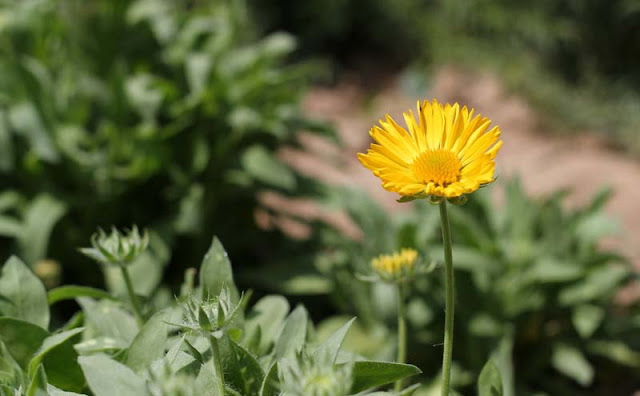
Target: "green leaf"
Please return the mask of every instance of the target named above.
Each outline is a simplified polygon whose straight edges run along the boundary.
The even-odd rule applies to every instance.
[[[59,154],[49,133],[46,129],[38,112],[34,105],[28,102],[23,102],[10,107],[8,116],[9,121],[15,131],[24,136],[29,142],[31,150],[36,154],[38,158],[44,161],[55,163],[59,160]]]
[[[294,274],[294,275],[281,280],[279,283],[279,290],[286,295],[327,295],[333,290],[334,286],[331,280],[325,276],[316,274]]]
[[[306,309],[300,305],[294,309],[284,322],[284,326],[275,346],[275,357],[278,359],[289,357],[294,357],[296,353],[300,351],[305,343],[307,332],[307,326],[309,318]]]
[[[353,372],[353,384],[350,392],[355,393],[394,382],[423,372],[417,367],[412,365],[388,362],[370,361],[358,361],[354,363]]]
[[[205,300],[210,298],[219,296],[224,287],[229,288],[234,303],[239,301],[239,294],[234,282],[231,264],[226,251],[216,236],[213,241],[209,249],[204,258],[200,268],[200,284],[202,288],[202,299]]]
[[[20,319],[36,324],[44,329],[48,328],[50,316],[45,288],[41,282],[21,260],[14,256],[7,261],[2,269],[0,277],[0,294],[12,303],[0,299],[0,311],[3,315]]]
[[[638,369],[640,369],[640,353],[630,348],[630,346],[621,341],[612,341],[596,340],[588,343],[587,346],[589,353],[604,357],[614,362]]]
[[[513,359],[514,339],[514,331],[508,326],[498,345],[492,353],[491,355],[491,359],[497,367],[500,373],[503,386],[503,392],[505,396],[512,396],[516,395],[516,390]]]
[[[131,369],[120,363],[105,356],[99,355],[94,356],[82,356],[78,358],[81,367],[87,380],[89,387],[96,396],[140,396],[151,395],[146,387],[144,379],[136,375]]]
[[[8,127],[8,119],[6,111],[0,109],[0,171],[4,172],[8,172],[12,170],[14,166],[14,152],[12,139],[10,131]]]
[[[581,219],[576,226],[575,233],[580,241],[588,245],[595,244],[604,237],[619,232],[620,226],[618,222],[611,219],[607,214],[600,212],[596,212]]]
[[[275,341],[277,335],[277,331],[281,328],[282,323],[290,309],[287,299],[279,295],[268,295],[259,300],[251,309],[247,316],[245,327],[245,340],[253,339],[258,331],[260,333],[259,346],[257,351],[258,355],[265,353]]]
[[[405,203],[414,201],[414,200],[418,199],[417,197],[413,196],[403,196],[399,198],[398,197],[397,202],[401,203]]]
[[[192,53],[187,56],[185,64],[185,70],[187,82],[192,96],[196,96],[206,89],[211,69],[213,65],[211,55],[207,53]]]
[[[584,269],[575,263],[563,261],[554,258],[544,257],[536,261],[526,273],[527,277],[532,281],[541,283],[562,282],[567,282],[577,280],[584,276]]]
[[[592,336],[601,323],[605,313],[604,309],[598,306],[592,305],[580,305],[573,310],[572,319],[573,324],[581,338],[586,339]]]
[[[22,231],[22,224],[18,221],[10,217],[6,216],[0,216],[0,235],[13,238],[17,238],[21,235]]]
[[[123,345],[127,346],[131,343],[138,332],[138,327],[135,319],[132,314],[125,311],[112,301],[106,300],[102,300],[97,302],[87,297],[81,297],[77,299],[85,314],[86,320],[87,332],[97,336],[93,338],[103,337],[114,346],[119,346]],[[95,340],[91,340],[94,344],[98,344]]]
[[[481,372],[478,379],[478,396],[503,396],[503,389],[502,382],[499,370],[492,360],[488,360]]]
[[[613,266],[607,265],[598,268],[590,272],[588,276],[582,281],[566,288],[561,291],[558,296],[559,303],[564,306],[569,306],[587,302],[610,296],[618,289],[622,282],[629,275],[629,269],[622,266]]]
[[[28,366],[30,359],[42,344],[49,334],[46,330],[29,322],[17,319],[6,317],[0,317],[0,338],[11,355],[22,368],[26,370]]]
[[[78,354],[73,347],[72,339],[82,332],[85,328],[74,329],[54,334],[46,338],[29,363],[29,375],[33,377],[38,366],[44,365],[49,381],[52,385],[69,390],[75,391],[79,391],[83,389],[85,381],[77,361]]]
[[[495,337],[500,336],[503,330],[502,323],[498,320],[493,317],[489,314],[485,312],[479,312],[471,317],[468,325],[470,333],[476,336],[485,337]]]
[[[277,396],[279,393],[278,386],[278,367],[277,362],[273,362],[267,371],[267,373],[264,377],[263,382],[260,388],[259,396]]]
[[[561,373],[571,378],[581,385],[585,387],[592,383],[594,375],[594,371],[591,365],[584,356],[581,351],[574,347],[563,344],[559,344],[554,349],[552,354],[551,363],[554,368]]]
[[[60,301],[72,299],[79,297],[89,297],[97,299],[105,299],[117,301],[115,297],[100,289],[90,288],[92,287],[78,286],[71,285],[69,286],[63,286],[50,290],[47,294],[47,299],[50,306]]]
[[[22,231],[18,240],[20,251],[26,262],[31,265],[37,261],[46,257],[50,235],[56,223],[60,220],[67,210],[66,205],[52,197],[47,195],[39,195],[31,202],[24,215]]]
[[[71,392],[61,390],[54,386],[49,384],[47,387],[47,391],[49,395],[50,396],[85,396],[87,395]]]
[[[154,360],[159,359],[164,356],[168,327],[165,321],[168,315],[168,311],[164,310],[157,313],[148,320],[133,340],[128,350],[126,365],[138,373],[149,367]]]
[[[39,390],[45,390],[47,386],[48,380],[44,368],[41,363],[37,368],[34,373],[30,378],[30,383],[26,392],[26,396],[41,396],[42,394]]]
[[[143,119],[149,121],[154,119],[163,99],[163,94],[154,78],[151,74],[142,73],[133,75],[127,77],[125,83],[125,90],[128,101]]]
[[[228,396],[226,395],[220,395],[217,389],[217,382],[215,373],[213,369],[212,364],[206,364],[202,365],[195,381],[195,395],[202,396]]]
[[[318,346],[314,353],[314,358],[318,358],[327,354],[331,357],[331,362],[335,363],[336,358],[344,340],[351,326],[355,320],[354,317],[345,324],[331,335],[330,335],[328,339]]]
[[[288,33],[276,32],[265,37],[260,44],[262,50],[264,54],[274,58],[279,58],[292,52],[296,47],[296,41],[294,37]]]
[[[282,163],[276,160],[273,155],[263,147],[255,145],[249,148],[243,153],[240,160],[243,167],[248,174],[260,182],[286,190],[291,191],[296,188],[296,179],[292,170]]]
[[[265,375],[259,363],[254,356],[240,345],[231,340],[230,343],[237,357],[238,358],[233,360],[237,366],[235,367],[230,367],[229,373],[230,372],[240,374],[238,375],[231,375],[227,381],[227,383],[231,385],[243,395],[257,395],[260,391],[261,386],[264,381],[264,377]],[[229,368],[225,367],[227,371]]]

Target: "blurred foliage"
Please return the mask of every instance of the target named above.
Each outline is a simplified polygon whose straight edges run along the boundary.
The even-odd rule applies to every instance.
[[[571,210],[565,209],[563,192],[540,200],[528,198],[516,180],[507,184],[504,206],[493,205],[486,191],[478,191],[463,207],[451,207],[454,264],[456,271],[456,316],[453,382],[464,395],[470,393],[485,362],[491,356],[504,377],[505,395],[587,395],[628,394],[639,385],[633,373],[640,368],[640,312],[637,305],[622,307],[614,303],[615,294],[635,277],[624,258],[598,247],[601,239],[616,230],[616,224],[603,214],[602,207],[610,193],[604,189],[587,207]],[[357,315],[363,325],[355,330],[361,340],[350,343],[359,353],[373,358],[388,359],[393,356],[396,309],[394,289],[387,285],[361,282],[355,274],[369,273],[371,258],[407,247],[416,248],[425,259],[441,264],[443,260],[438,209],[426,203],[417,202],[412,210],[392,217],[363,193],[345,190],[335,195],[330,204],[346,208],[365,234],[363,241],[353,241],[328,228],[324,232],[326,250],[319,254],[313,265],[313,275],[302,276],[272,269],[272,283],[282,285],[287,292],[304,290],[313,277],[326,280],[325,289],[341,312]],[[442,330],[444,326],[444,285],[440,270],[420,278],[414,283],[408,305],[410,343],[408,361],[417,365],[436,382],[441,359]],[[347,319],[333,318],[320,325],[332,330]]]
[[[67,279],[90,283],[98,281],[86,265],[75,265],[80,256],[73,250],[97,226],[126,225],[132,222],[151,227],[184,265],[204,251],[209,241],[201,236],[216,233],[229,241],[228,246],[235,256],[260,260],[267,248],[273,258],[284,238],[260,232],[254,225],[255,192],[260,188],[270,188],[293,194],[313,193],[315,184],[301,178],[273,156],[278,145],[294,143],[294,132],[302,128],[330,134],[324,126],[301,117],[297,107],[308,72],[306,65],[285,64],[286,57],[295,47],[295,40],[289,34],[275,33],[259,38],[254,33],[242,1],[103,0],[87,2],[82,0],[29,0],[0,2],[0,185],[0,222],[1,252],[18,251],[30,265],[45,257],[56,257],[67,270]]]
[[[529,1],[491,0],[452,1],[440,0],[377,0],[369,2],[358,0],[312,0],[307,2],[264,0],[253,0],[253,4],[266,32],[283,28],[299,37],[307,53],[320,54],[355,67],[360,75],[368,68],[382,68],[417,61],[416,72],[422,74],[432,66],[450,63],[468,66],[473,72],[482,67],[497,71],[513,90],[528,97],[550,121],[575,129],[590,128],[635,154],[640,153],[640,145],[636,126],[640,120],[636,110],[640,104],[640,15],[640,3],[636,0]],[[376,75],[362,80],[366,84],[375,83]]]
[[[355,61],[358,56],[372,56],[377,59],[378,67],[391,65],[412,59],[417,55],[415,46],[420,42],[420,29],[408,22],[413,20],[417,14],[422,12],[420,0],[400,0],[396,1],[384,0],[313,0],[302,2],[291,0],[249,0],[249,4],[261,25],[265,31],[284,30],[291,32],[301,40],[301,51],[306,55],[321,55],[330,57],[341,62]]]

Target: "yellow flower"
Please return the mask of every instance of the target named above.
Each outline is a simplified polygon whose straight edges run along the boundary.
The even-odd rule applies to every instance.
[[[389,281],[395,281],[409,278],[413,274],[418,256],[418,252],[414,249],[408,248],[403,248],[398,252],[388,255],[381,255],[375,258],[371,262],[371,266],[381,279]]]
[[[429,196],[446,197],[450,198],[472,193],[480,187],[494,181],[495,157],[502,144],[500,137],[500,129],[496,126],[490,129],[491,120],[480,115],[474,115],[474,110],[461,107],[458,103],[442,105],[435,100],[431,103],[426,100],[418,104],[418,119],[414,117],[413,111],[404,112],[404,118],[409,130],[400,126],[389,116],[371,129],[370,134],[377,143],[373,143],[366,154],[358,153],[360,162],[382,180],[383,188],[407,197],[423,198]]]

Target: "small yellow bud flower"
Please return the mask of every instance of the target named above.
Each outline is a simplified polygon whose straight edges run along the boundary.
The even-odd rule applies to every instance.
[[[392,282],[396,282],[403,281],[409,278],[413,275],[418,257],[418,252],[414,249],[408,248],[404,248],[397,252],[387,255],[381,255],[375,258],[370,262],[373,269],[382,280]]]

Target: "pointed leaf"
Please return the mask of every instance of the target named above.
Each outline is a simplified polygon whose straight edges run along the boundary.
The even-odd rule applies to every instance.
[[[478,396],[503,396],[503,389],[502,382],[499,370],[492,360],[488,360],[481,372],[478,379]]]
[[[0,339],[5,345],[11,355],[22,368],[26,370],[30,360],[33,355],[42,344],[49,334],[47,331],[32,323],[17,319],[6,317],[0,317]]]
[[[388,362],[370,361],[356,361],[353,367],[353,383],[350,393],[356,393],[361,392],[372,388],[391,383],[404,378],[422,373],[420,369],[412,365]]]
[[[29,363],[29,375],[32,376],[39,365],[43,364],[48,376],[49,383],[55,386],[69,390],[76,391],[82,390],[85,382],[82,372],[77,362],[78,355],[73,346],[72,339],[84,331],[83,327],[74,329],[54,334],[46,338]]]
[[[202,299],[205,300],[210,298],[219,296],[225,286],[230,289],[233,303],[239,302],[239,294],[235,285],[233,278],[231,263],[225,250],[218,238],[214,237],[212,244],[205,256],[201,265],[200,272],[200,284],[202,288]]]
[[[300,305],[288,316],[284,324],[284,326],[275,346],[275,355],[276,359],[279,359],[287,357],[292,357],[302,349],[306,339],[308,318],[308,314],[305,308]]]
[[[112,339],[119,345],[123,344],[127,346],[131,343],[138,332],[138,326],[133,315],[127,312],[111,301],[107,300],[95,301],[86,297],[80,297],[77,300],[83,310],[86,319],[85,324],[88,329],[95,331],[96,335]]]
[[[595,305],[581,305],[574,308],[572,317],[572,321],[576,330],[582,339],[586,339],[590,338],[602,322],[605,315],[604,309]]]
[[[278,396],[278,367],[277,362],[273,362],[267,371],[266,375],[264,377],[263,382],[261,386],[259,396]]]
[[[259,300],[252,308],[247,316],[245,330],[246,339],[256,339],[256,333],[259,333],[258,341],[259,345],[257,349],[258,355],[265,353],[275,341],[277,331],[281,326],[289,311],[290,307],[288,302],[284,297],[277,295],[268,295]]]
[[[7,261],[2,269],[0,277],[0,292],[5,299],[0,300],[0,311],[3,315],[27,321],[47,329],[49,324],[49,308],[47,302],[46,291],[42,283],[21,260],[14,256]],[[9,303],[5,300],[12,301]]]
[[[34,373],[30,378],[31,381],[27,390],[26,395],[29,396],[35,396],[42,394],[37,390],[45,390],[47,386],[48,380],[44,368],[42,364],[37,366],[37,367]]]
[[[90,390],[97,396],[151,396],[146,387],[144,379],[138,376],[130,369],[126,366],[105,356],[98,355],[94,356],[82,356],[78,359],[87,380]]]
[[[325,354],[329,354],[331,357],[331,362],[335,363],[336,358],[346,335],[356,318],[353,318],[344,325],[332,334],[326,341],[319,345],[317,349],[314,352],[314,357],[317,358]]]
[[[46,257],[50,235],[56,223],[60,220],[67,210],[66,205],[52,197],[47,195],[39,195],[30,204],[24,216],[23,223],[23,229],[18,241],[21,253],[28,264],[33,265],[36,261]]]
[[[148,320],[133,340],[128,350],[126,365],[136,372],[141,372],[149,367],[153,361],[164,356],[168,327],[165,321],[169,312],[165,310],[157,313]]]
[[[69,285],[71,286],[63,286],[51,290],[47,293],[47,297],[49,305],[52,305],[60,301],[72,299],[79,297],[90,297],[96,299],[107,299],[117,301],[115,297],[102,290],[89,287]]]
[[[49,384],[47,387],[47,391],[49,395],[50,396],[86,396],[86,395],[78,393],[63,391],[54,386]]]
[[[226,381],[243,395],[257,395],[259,392],[265,375],[259,363],[254,356],[240,345],[231,340],[230,342],[232,347],[237,357],[238,358],[233,361],[237,363],[237,367],[231,367],[230,372],[236,372],[240,374],[236,381]],[[231,379],[235,378],[233,375]]]
[[[553,367],[561,373],[573,379],[581,385],[586,387],[592,383],[594,375],[594,369],[579,349],[573,347],[568,345],[560,344],[554,348],[551,362]]]

